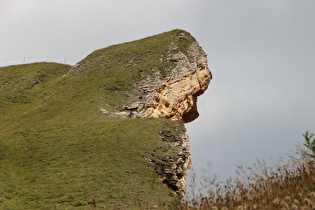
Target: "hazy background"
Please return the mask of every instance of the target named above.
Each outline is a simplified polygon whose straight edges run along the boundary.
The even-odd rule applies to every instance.
[[[285,160],[291,150],[295,150],[295,144],[304,142],[302,135],[305,131],[315,132],[315,92],[315,0],[309,0],[178,0],[117,0],[113,1],[105,0],[0,0],[0,66],[37,61],[53,61],[74,64],[96,49],[157,34],[177,28],[187,30],[195,37],[208,55],[209,63],[213,78],[208,90],[198,100],[199,118],[186,126],[190,137],[191,149],[194,170],[199,178],[203,175],[202,168],[207,168],[207,162],[212,161],[212,173],[219,174],[225,179],[235,174],[236,165],[252,166],[258,158],[264,159],[271,164],[270,157],[276,162],[281,155]]]

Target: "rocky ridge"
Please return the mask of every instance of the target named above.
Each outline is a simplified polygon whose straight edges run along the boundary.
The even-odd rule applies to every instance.
[[[146,117],[153,118],[165,118],[173,120],[183,120],[185,123],[190,122],[197,118],[199,115],[197,108],[197,97],[202,94],[207,89],[212,77],[212,75],[208,67],[207,55],[205,53],[195,40],[186,52],[180,51],[178,46],[173,43],[170,44],[167,56],[159,58],[161,62],[172,62],[176,63],[175,68],[172,69],[169,74],[163,77],[158,69],[152,69],[152,74],[146,76],[143,72],[139,72],[144,79],[143,79],[135,83],[135,91],[139,94],[133,95],[135,99],[131,100],[129,104],[122,107],[124,111],[120,112],[110,112],[104,109],[100,109],[100,113],[108,116],[106,117],[127,117],[142,118]],[[176,39],[191,39],[193,38],[182,33]]]
[[[165,57],[161,56],[160,62],[171,62],[175,63],[175,67],[171,70],[169,74],[163,77],[158,69],[152,69],[153,74],[146,75],[141,71],[141,76],[145,78],[139,81],[135,85],[135,92],[141,93],[130,104],[125,106],[123,112],[110,112],[100,108],[100,113],[112,117],[125,117],[142,118],[146,117],[153,118],[167,118],[171,120],[181,120],[185,123],[195,120],[199,115],[197,108],[197,97],[205,92],[212,78],[212,75],[208,67],[207,56],[196,40],[190,46],[186,52],[181,52],[174,42],[170,44],[168,52]],[[182,141],[172,142],[173,136],[170,131],[161,130],[159,133],[161,139],[179,150],[178,156],[176,160],[169,157],[164,157],[162,161],[166,164],[158,164],[146,157],[149,166],[153,166],[162,182],[166,184],[181,198],[186,194],[186,184],[185,177],[191,168],[191,162],[189,138],[185,131],[181,133],[181,137]],[[193,38],[184,33],[180,33],[177,39],[181,39],[188,40]]]

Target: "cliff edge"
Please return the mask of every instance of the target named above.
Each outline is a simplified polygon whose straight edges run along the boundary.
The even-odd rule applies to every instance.
[[[186,191],[185,177],[191,167],[191,161],[189,141],[184,124],[198,118],[197,97],[205,92],[212,78],[205,53],[194,38],[188,32],[181,30],[174,30],[135,41],[111,46],[93,52],[73,66],[51,63],[38,63],[5,67],[0,67],[0,209],[22,209],[81,208],[85,209],[89,206],[96,208],[127,209],[144,205],[152,206],[177,201],[185,195]]]

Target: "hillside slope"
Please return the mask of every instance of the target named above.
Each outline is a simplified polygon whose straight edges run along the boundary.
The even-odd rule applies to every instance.
[[[7,209],[85,208],[90,207],[129,208],[140,205],[154,206],[177,201],[186,192],[184,178],[190,168],[189,144],[183,121],[190,121],[197,117],[196,98],[205,91],[211,79],[204,53],[193,37],[185,31],[174,30],[161,34],[136,41],[108,47],[92,53],[73,67],[66,65],[51,63],[38,63],[0,68],[0,208]],[[164,93],[158,90],[175,90],[173,84],[164,85],[176,79],[176,86],[181,78],[196,78],[194,83],[185,79],[187,83],[198,85],[193,90],[189,90],[179,100],[182,108],[176,107],[177,102],[171,104],[164,98],[161,105],[159,95]],[[190,64],[184,68],[192,74],[172,76],[175,70],[181,72],[180,67],[183,63]],[[153,78],[156,84],[148,89],[147,84],[153,82]],[[186,55],[177,59],[178,54]],[[191,49],[196,50],[190,54]]]

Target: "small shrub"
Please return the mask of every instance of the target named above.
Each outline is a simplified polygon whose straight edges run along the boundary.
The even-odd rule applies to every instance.
[[[307,133],[303,134],[303,135],[305,139],[306,143],[304,144],[302,144],[312,152],[312,154],[309,153],[305,154],[313,158],[314,160],[315,158],[315,141],[314,134],[312,134],[307,131],[305,132]]]

